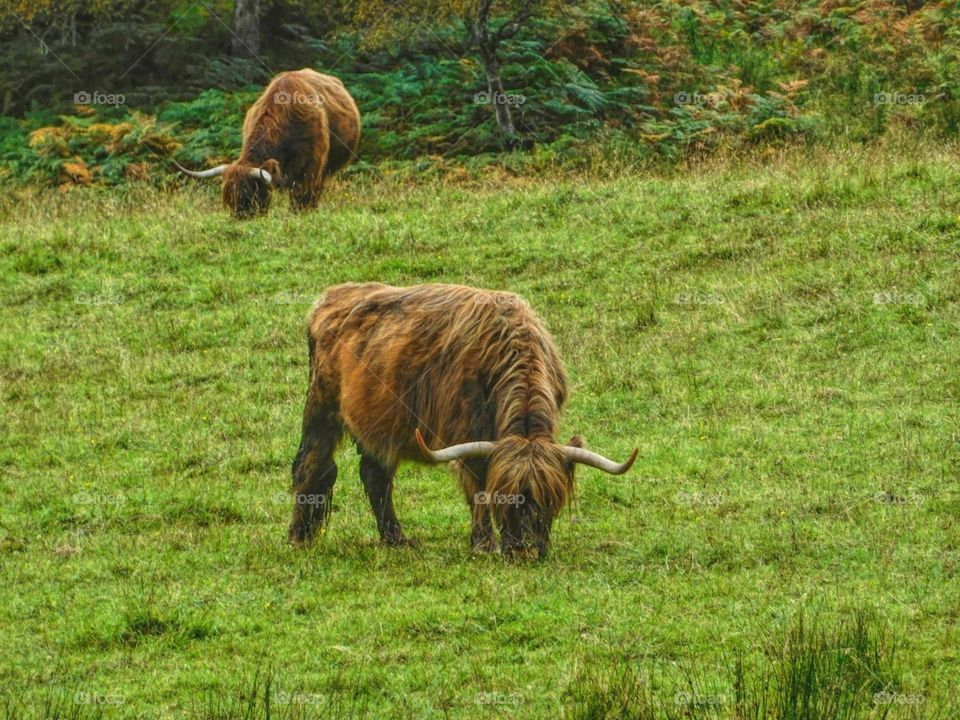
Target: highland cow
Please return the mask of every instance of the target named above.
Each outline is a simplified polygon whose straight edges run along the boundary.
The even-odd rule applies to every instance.
[[[457,474],[471,511],[473,552],[497,551],[494,522],[500,534],[500,550],[506,556],[547,552],[552,522],[575,491],[574,466],[579,462],[615,474],[625,473],[636,459],[637,450],[622,465],[585,449],[579,435],[564,445],[555,441],[560,414],[567,396],[567,375],[551,338],[531,309],[516,294],[437,284],[400,288],[377,283],[339,285],[328,289],[310,314],[308,337],[310,373],[300,446],[293,464],[294,509],[288,537],[294,545],[306,545],[328,521],[337,469],[333,454],[344,432],[353,437],[360,455],[360,475],[384,544],[393,545],[408,543],[392,506],[393,477],[400,461],[450,462]]]
[[[288,189],[292,209],[301,210],[316,208],[325,180],[350,162],[355,155],[360,136],[360,116],[355,102],[339,79],[307,69],[278,74],[247,113],[244,121],[242,151],[239,160],[200,172],[190,171],[177,164],[178,169],[193,177],[202,178],[222,176],[222,200],[238,219],[248,218],[267,211],[270,203],[271,189]]]

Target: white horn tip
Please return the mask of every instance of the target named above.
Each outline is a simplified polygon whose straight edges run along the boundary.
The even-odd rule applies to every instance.
[[[635,461],[638,455],[638,447],[633,450],[631,455],[628,460],[624,463],[616,474],[624,474],[631,468]]]
[[[433,460],[432,451],[428,448],[422,435],[418,427],[415,430],[415,438],[418,445],[424,457],[428,460]]]

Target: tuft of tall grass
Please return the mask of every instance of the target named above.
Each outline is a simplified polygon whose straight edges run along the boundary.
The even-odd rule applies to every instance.
[[[191,716],[197,720],[359,720],[370,716],[367,701],[357,692],[338,688],[329,692],[308,692],[285,688],[273,668],[259,667],[249,677],[240,681],[233,693],[225,697],[216,693],[208,694],[202,704],[195,707]]]
[[[98,701],[98,697],[80,690],[71,693],[63,686],[51,685],[47,686],[41,696],[28,698],[25,694],[6,688],[0,692],[0,720],[99,720],[105,717],[106,704]]]
[[[566,692],[571,719],[583,720],[873,720],[901,718],[915,720],[950,717],[946,708],[929,708],[921,691],[906,688],[897,657],[897,643],[889,634],[882,619],[870,611],[857,610],[829,625],[817,614],[810,616],[801,611],[787,627],[772,632],[754,648],[741,648],[731,656],[721,685],[710,683],[691,664],[664,671],[622,663],[612,667],[582,667]]]

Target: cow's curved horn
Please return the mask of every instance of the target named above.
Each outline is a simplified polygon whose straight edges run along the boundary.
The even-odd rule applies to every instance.
[[[182,172],[192,177],[203,179],[214,177],[222,175],[229,166],[229,164],[222,164],[204,171],[192,171],[185,168],[175,161],[172,163]]]
[[[581,463],[614,475],[620,475],[628,471],[633,464],[638,454],[638,448],[635,448],[628,460],[623,463],[617,463],[597,453],[581,448],[567,445],[563,447],[564,454],[568,461],[575,463]]]
[[[269,172],[261,168],[252,168],[249,172],[249,176],[255,179],[257,179],[265,182],[269,185],[273,185],[272,177]]]
[[[494,448],[494,443],[489,441],[482,441],[470,442],[454,445],[435,451],[428,448],[419,429],[415,429],[415,437],[422,453],[427,460],[434,463],[441,463],[459,459],[488,457]]]

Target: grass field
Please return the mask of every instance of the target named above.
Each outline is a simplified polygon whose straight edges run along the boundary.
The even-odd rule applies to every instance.
[[[294,217],[281,201],[267,218],[239,225],[227,218],[210,187],[36,195],[0,202],[0,436],[0,684],[6,717],[266,717],[313,717],[718,717],[846,718],[955,717],[960,681],[960,502],[960,169],[955,148],[773,154],[746,162],[694,165],[666,174],[618,173],[526,179],[495,177],[459,185],[354,179],[335,186],[315,213]],[[348,280],[447,281],[516,291],[529,300],[554,334],[573,381],[561,438],[581,431],[593,447],[617,459],[640,447],[635,469],[621,478],[581,469],[579,504],[555,524],[551,555],[540,564],[469,555],[468,513],[453,477],[441,468],[403,466],[397,480],[397,512],[417,549],[380,548],[351,445],[344,444],[332,525],[314,548],[297,552],[286,544],[289,477],[307,379],[304,315],[325,286]]]

